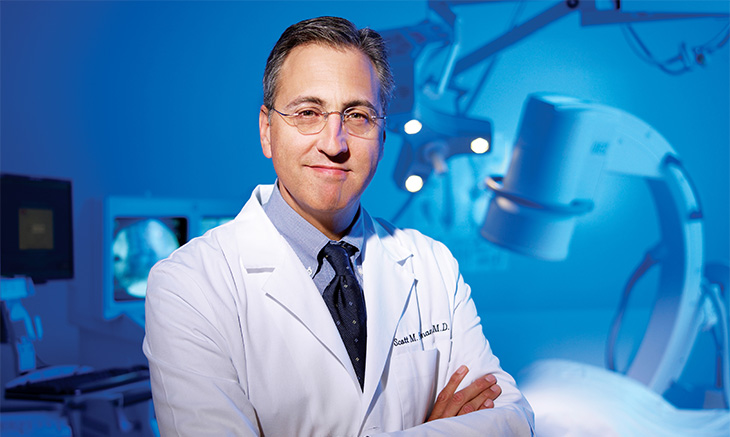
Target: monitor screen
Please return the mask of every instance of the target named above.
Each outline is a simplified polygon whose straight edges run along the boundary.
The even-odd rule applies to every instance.
[[[0,181],[1,217],[2,224],[1,239],[1,276],[28,276],[36,282],[43,282],[50,279],[70,279],[74,276],[73,253],[72,205],[71,181],[3,174]]]
[[[90,312],[96,311],[97,305],[102,307],[102,320],[111,320],[124,315],[142,327],[144,323],[144,308],[148,275],[154,265],[191,239],[201,235],[208,230],[233,219],[242,206],[239,199],[204,199],[109,196],[104,199],[102,208],[100,250],[101,292],[94,294],[87,299],[80,299],[75,305],[81,315],[85,308],[91,308]]]
[[[148,274],[153,265],[168,256],[187,241],[188,229],[188,221],[186,217],[114,217],[114,225],[113,238],[111,248],[113,255],[113,291],[114,301],[125,301],[144,300],[146,292]]]

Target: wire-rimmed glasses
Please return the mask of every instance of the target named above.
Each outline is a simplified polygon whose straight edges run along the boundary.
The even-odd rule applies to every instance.
[[[272,108],[271,109],[283,117],[287,124],[296,127],[301,134],[308,135],[318,134],[323,130],[327,122],[328,117],[333,114],[340,115],[342,125],[347,133],[354,136],[365,138],[369,138],[378,120],[385,120],[386,116],[378,116],[373,109],[363,106],[356,106],[348,108],[343,111],[336,111],[324,112],[316,109],[310,108],[299,110],[291,114],[284,113]]]

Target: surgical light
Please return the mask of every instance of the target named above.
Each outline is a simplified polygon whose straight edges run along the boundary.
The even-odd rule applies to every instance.
[[[417,192],[421,190],[424,184],[423,180],[420,176],[416,175],[410,175],[405,182],[405,186],[406,190],[412,193]]]
[[[403,130],[396,128],[397,133],[402,134],[403,142],[393,176],[397,187],[407,190],[412,193],[419,191],[422,185],[426,184],[431,174],[442,174],[448,171],[448,160],[455,155],[470,155],[474,153],[471,145],[475,138],[482,138],[477,143],[483,149],[485,144],[490,144],[492,136],[492,126],[489,120],[442,112],[422,101],[417,111],[389,116],[389,122],[394,126],[404,126]],[[417,175],[420,179],[418,183],[413,182],[415,189],[406,188],[406,180],[413,175]],[[418,135],[414,135],[415,126],[419,127]],[[488,145],[486,152],[491,152]]]
[[[471,142],[471,149],[474,153],[479,154],[485,153],[490,150],[490,145],[489,141],[481,137],[478,137]]]
[[[407,134],[412,135],[416,134],[421,131],[422,127],[422,123],[419,121],[415,119],[411,119],[411,120],[404,124],[404,132]]]

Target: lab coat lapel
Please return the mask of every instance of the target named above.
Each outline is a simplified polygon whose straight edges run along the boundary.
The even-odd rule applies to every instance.
[[[368,409],[375,395],[391,349],[396,330],[404,311],[407,302],[416,281],[411,266],[412,253],[397,243],[393,237],[382,232],[380,236],[374,230],[372,220],[366,215],[366,226],[370,228],[366,233],[366,240],[363,267],[364,291],[368,316],[367,331],[368,331],[364,395],[366,401],[363,406]]]
[[[337,358],[356,380],[348,355],[330,314],[318,290],[302,266],[300,260],[266,216],[261,205],[269,196],[271,190],[263,191],[264,187],[259,187],[242,211],[240,219],[244,219],[237,239],[239,244],[247,249],[239,252],[241,266],[250,278],[249,284],[255,284],[287,311],[290,316],[296,319],[321,342],[324,347]]]
[[[285,248],[292,253],[285,257],[278,256],[280,260],[263,286],[264,291],[304,325],[342,364],[351,373],[353,378],[356,378],[348,355],[341,338],[323,299],[310,277],[306,275],[305,270],[300,266],[300,262],[289,246]]]

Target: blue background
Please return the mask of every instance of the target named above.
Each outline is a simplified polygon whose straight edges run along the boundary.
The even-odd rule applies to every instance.
[[[261,77],[268,52],[288,24],[319,15],[338,15],[377,30],[413,25],[426,18],[427,6],[423,1],[391,2],[340,1],[336,2],[1,2],[1,172],[73,180],[76,278],[39,285],[24,305],[44,320],[45,336],[36,346],[38,355],[49,364],[80,363],[103,367],[141,362],[141,332],[125,325],[101,335],[82,320],[100,316],[81,304],[102,291],[100,275],[101,228],[98,201],[109,195],[239,199],[242,206],[256,184],[274,182],[274,170],[260,150],[257,120],[262,97]],[[624,284],[646,250],[658,240],[657,220],[644,182],[615,176],[605,177],[597,195],[597,211],[579,219],[567,261],[557,263],[537,260],[496,249],[478,236],[480,192],[472,197],[461,195],[476,186],[481,176],[500,167],[494,159],[458,158],[451,165],[460,171],[433,178],[397,222],[444,240],[462,262],[494,351],[508,371],[515,374],[537,358],[562,357],[602,365],[605,339]],[[710,57],[708,65],[678,76],[670,76],[637,58],[617,25],[583,27],[574,13],[502,51],[470,114],[492,119],[497,137],[494,156],[504,155],[516,132],[523,103],[529,93],[546,91],[572,95],[620,108],[648,122],[672,144],[695,182],[704,207],[706,260],[728,260],[730,100],[727,45]],[[635,25],[660,60],[674,56],[683,41],[690,47],[702,44],[721,31],[726,21],[699,19]],[[402,139],[390,133],[381,166],[362,202],[373,215],[392,219],[409,195],[396,187],[392,175]],[[468,52],[507,30],[516,8],[513,2],[458,7]],[[655,294],[650,277],[637,290],[620,347],[623,361],[630,353]],[[713,347],[706,334],[701,337],[683,378],[691,384],[710,385],[714,369]],[[728,2],[624,2],[625,9],[728,11]],[[533,16],[553,2],[528,2],[519,20]],[[463,86],[476,86],[476,74],[463,77]],[[3,382],[9,376],[3,364]]]

